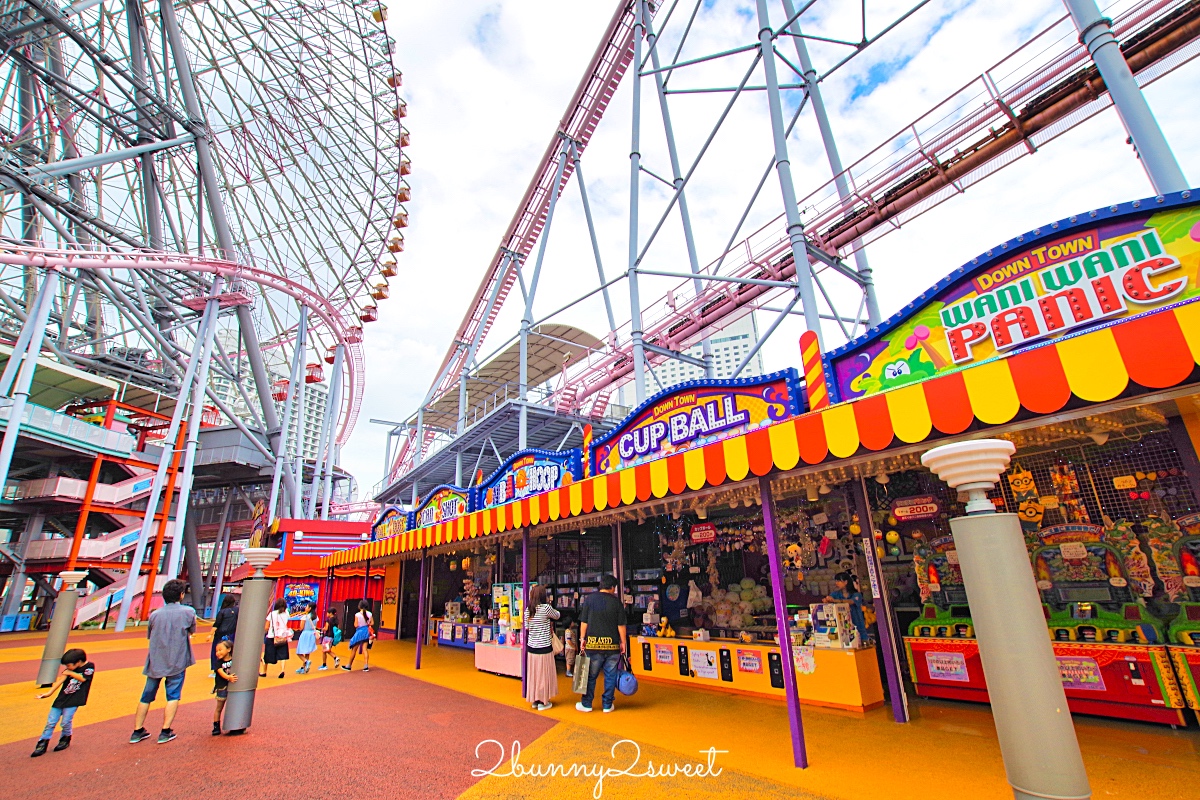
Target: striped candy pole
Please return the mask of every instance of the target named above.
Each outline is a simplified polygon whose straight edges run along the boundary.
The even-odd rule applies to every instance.
[[[805,331],[801,336],[799,341],[809,409],[810,411],[822,409],[830,405],[830,399],[826,383],[826,379],[818,337],[814,331]]]

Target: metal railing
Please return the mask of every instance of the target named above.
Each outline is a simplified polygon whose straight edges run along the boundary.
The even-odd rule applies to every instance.
[[[124,455],[132,454],[136,441],[134,437],[126,433],[112,431],[29,402],[26,407],[20,424],[32,433],[40,434],[72,446]],[[12,405],[0,405],[0,420],[6,428]]]

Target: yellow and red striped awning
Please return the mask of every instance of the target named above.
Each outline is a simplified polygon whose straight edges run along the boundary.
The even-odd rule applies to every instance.
[[[834,405],[743,435],[605,475],[586,479],[561,488],[323,557],[322,566],[338,566],[507,531],[745,479],[855,455],[860,451],[883,451],[889,447],[962,433],[977,422],[988,427],[1010,422],[1023,410],[1039,416],[1062,410],[1073,397],[1090,404],[1110,401],[1130,389],[1134,395],[1187,383],[1200,361],[1200,300],[1133,319],[883,393]]]

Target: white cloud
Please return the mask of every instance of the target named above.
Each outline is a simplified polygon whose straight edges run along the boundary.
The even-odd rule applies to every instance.
[[[468,2],[453,5],[408,2],[390,9],[389,29],[398,41],[396,61],[404,73],[413,166],[410,223],[391,297],[367,332],[367,387],[361,423],[343,453],[343,463],[358,476],[364,495],[383,473],[383,428],[367,424],[367,418],[404,419],[418,406],[612,12],[614,3]],[[868,248],[885,317],[947,273],[998,242],[1070,213],[1153,193],[1111,109]],[[845,164],[850,164],[995,64],[1065,11],[1054,0],[1013,0],[1002,4],[935,0],[822,84]],[[765,93],[749,91],[737,104],[689,186],[688,197],[702,266],[721,252],[745,203],[772,156]],[[625,79],[584,155],[583,166],[608,277],[624,272],[627,258],[631,81]],[[550,235],[534,317],[545,314],[595,285],[596,274],[575,180],[568,185]],[[1200,69],[1192,62],[1151,86],[1146,93],[1187,175],[1200,178],[1200,109],[1190,100]],[[683,53],[684,59],[750,43],[758,36],[753,2],[705,2]],[[669,101],[683,168],[687,169],[728,99],[728,94],[674,94]],[[811,113],[805,110],[788,145],[797,193],[802,198],[829,181],[828,166]],[[665,178],[670,172],[653,81],[643,81],[642,163]],[[751,52],[677,71],[670,88],[736,84],[753,59]],[[825,2],[804,17],[806,33],[851,39],[859,37],[858,4]],[[672,214],[644,263],[649,269],[688,270],[677,213]],[[769,370],[797,364],[796,341],[803,326],[792,317],[763,349]],[[644,240],[670,195],[668,188],[644,176],[641,185],[641,234]],[[781,212],[779,183],[772,172],[742,234],[746,235]],[[599,296],[573,309],[566,321],[600,334],[608,327]],[[514,291],[482,351],[498,347],[517,329],[519,293]],[[907,7],[901,0],[868,4],[868,36]],[[660,47],[668,60],[693,3],[681,0]],[[833,64],[849,48],[814,41],[810,46],[819,70]],[[645,277],[640,281],[644,302],[658,298],[675,281]],[[629,319],[628,289],[622,281],[611,290],[618,321]],[[782,3],[770,2],[773,24],[783,24]],[[780,81],[795,82],[795,76],[780,63]],[[796,61],[789,42],[780,51]],[[762,85],[761,68],[750,83]]]

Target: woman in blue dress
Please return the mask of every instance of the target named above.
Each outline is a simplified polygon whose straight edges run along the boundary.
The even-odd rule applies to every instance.
[[[298,656],[302,659],[301,667],[296,670],[297,674],[304,674],[310,671],[311,663],[310,657],[316,648],[316,628],[314,622],[314,618],[317,612],[314,607],[309,606],[304,609],[302,617],[303,621],[303,627],[297,643],[296,651]]]

